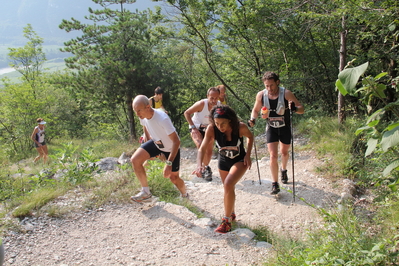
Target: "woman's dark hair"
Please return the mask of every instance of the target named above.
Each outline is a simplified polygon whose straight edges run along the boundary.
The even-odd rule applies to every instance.
[[[41,118],[37,118],[36,121],[38,123],[42,122],[44,119]]]
[[[154,91],[155,94],[163,94],[163,90],[159,85]]]
[[[223,114],[221,118],[226,118],[230,120],[230,125],[232,129],[233,134],[238,133],[239,125],[239,121],[238,117],[236,113],[230,106],[226,105],[220,105],[218,106],[214,106],[211,110],[209,119],[211,124],[215,125],[215,121],[214,120],[215,112]],[[218,115],[218,114],[216,115],[217,117]]]

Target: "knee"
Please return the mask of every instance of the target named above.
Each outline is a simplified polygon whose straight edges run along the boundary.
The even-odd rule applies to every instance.
[[[133,167],[136,167],[143,164],[144,162],[145,161],[141,160],[142,159],[138,156],[133,155],[130,159],[130,161]]]
[[[170,179],[173,184],[174,182],[174,184],[180,180],[181,180],[178,174],[176,174],[172,172],[173,173],[169,175],[171,176],[165,176],[165,178],[169,178]]]
[[[227,181],[227,179],[224,184],[224,190],[225,194],[233,192],[234,193],[235,188],[235,184],[232,183]]]
[[[278,155],[274,153],[272,154],[270,154],[270,160],[273,161],[274,161],[278,159]]]

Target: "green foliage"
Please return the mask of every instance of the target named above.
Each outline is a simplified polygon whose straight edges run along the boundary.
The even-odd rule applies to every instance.
[[[0,201],[3,201],[21,196],[30,191],[34,188],[34,184],[30,182],[31,178],[25,176],[21,173],[19,173],[19,177],[15,178],[11,176],[7,173],[2,171],[1,173],[0,180]]]
[[[329,211],[324,210],[321,212],[326,214],[326,222],[325,227],[308,233],[307,239],[303,241],[296,241],[280,238],[275,240],[274,245],[277,255],[268,265],[352,265],[388,265],[398,263],[396,246],[398,243],[398,237],[391,235],[386,238],[379,239],[380,236],[373,236],[372,232],[367,232],[364,224],[353,214],[353,210],[346,206],[343,211]]]
[[[324,165],[318,169],[324,171],[332,176],[339,177],[344,174],[350,161],[351,155],[348,151],[348,147],[351,147],[356,137],[353,133],[356,129],[360,122],[355,119],[347,119],[341,126],[335,117],[325,116],[318,117],[316,116],[301,120],[298,129],[301,134],[305,134],[310,140],[308,146],[317,152],[319,156],[323,157]]]
[[[368,62],[356,67],[348,68],[345,69],[338,74],[338,80],[336,81],[336,85],[339,90],[341,94],[345,95],[350,91],[354,92],[354,90],[359,79],[365,72],[369,64]],[[349,63],[350,64],[353,62]]]
[[[256,234],[255,239],[257,241],[262,241],[270,243],[273,243],[274,241],[275,236],[271,233],[267,227],[263,226],[258,226],[254,228],[251,228],[251,231]]]
[[[349,82],[341,82],[347,85],[343,87],[343,92],[347,92],[357,94],[359,93],[364,104],[366,105],[369,112],[373,111],[373,98],[381,101],[384,105],[369,116],[365,125],[356,130],[356,135],[364,134],[367,141],[368,148],[365,152],[366,157],[371,155],[371,154],[381,148],[381,152],[378,152],[379,156],[390,157],[389,152],[393,155],[392,159],[388,161],[388,164],[382,172],[381,178],[385,178],[392,173],[393,179],[388,186],[392,191],[396,191],[399,184],[399,177],[397,173],[399,169],[399,160],[397,156],[399,153],[399,101],[393,102],[388,102],[385,92],[387,87],[382,80],[388,73],[381,73],[375,77],[367,76],[362,81],[363,87],[353,92],[353,88],[362,74],[364,73],[368,65],[364,64],[361,66],[344,70],[346,74],[339,74],[351,80],[349,87]],[[388,113],[392,115],[387,116]]]
[[[134,1],[93,1],[102,7],[96,10],[89,9],[90,14],[87,18],[93,22],[85,24],[73,19],[69,21],[64,19],[59,27],[69,32],[75,30],[82,32],[82,36],[66,42],[62,51],[72,53],[73,57],[66,58],[67,68],[78,70],[70,84],[70,88],[87,112],[90,120],[96,123],[111,123],[118,126],[125,135],[129,134],[131,140],[136,137],[135,119],[131,105],[134,95],[152,93],[155,87],[154,80],[163,77],[162,70],[158,67],[159,63],[153,52],[158,42],[162,41],[163,34],[168,34],[161,25],[162,17],[159,10],[154,13],[150,11],[136,12],[131,12],[122,7]],[[111,8],[112,4],[120,6],[120,10]]]
[[[19,160],[29,155],[34,146],[31,137],[37,118],[42,117],[48,122],[46,132],[46,140],[48,144],[56,134],[62,134],[66,131],[63,126],[58,124],[59,121],[65,119],[64,112],[68,112],[70,105],[70,101],[63,90],[58,90],[48,83],[48,79],[41,69],[41,65],[44,63],[45,57],[42,51],[41,46],[42,40],[36,34],[30,26],[24,29],[25,35],[28,40],[28,44],[21,48],[10,48],[9,56],[11,56],[15,62],[13,66],[23,72],[22,83],[13,84],[6,79],[3,80],[4,86],[0,95],[0,139],[3,146],[3,157],[12,160]]]
[[[39,209],[46,204],[59,196],[63,195],[67,191],[66,187],[44,187],[46,188],[41,188],[34,191],[22,199],[22,204],[15,209],[12,213],[12,216],[22,218],[26,216],[32,215],[32,211]]]
[[[148,161],[148,165],[145,167],[149,169],[147,173],[148,181],[149,186],[151,189],[152,194],[160,198],[161,201],[165,201],[170,202],[170,200],[179,196],[179,192],[171,181],[163,176],[164,163],[156,159]]]
[[[97,170],[98,166],[94,163],[97,161],[95,156],[94,156],[91,148],[85,148],[78,153],[76,152],[79,147],[72,144],[72,142],[63,145],[63,147],[59,149],[56,149],[54,153],[51,157],[53,160],[57,170],[63,173],[63,177],[64,181],[73,185],[80,184],[89,180],[92,179],[93,172]]]
[[[100,176],[88,183],[85,183],[83,186],[89,188],[92,192],[83,205],[87,208],[91,209],[98,208],[110,202],[117,203],[126,203],[131,200],[126,196],[132,194],[132,191],[136,191],[140,185],[137,179],[132,179],[132,168],[130,164],[127,164],[120,166],[120,171],[116,174],[111,175],[107,174]]]
[[[42,48],[43,39],[38,36],[29,23],[24,29],[24,37],[28,40],[27,44],[23,47],[19,48],[9,48],[9,52],[10,51],[8,55],[11,60],[10,66],[14,68],[22,74],[24,81],[28,82],[34,90],[39,80],[37,79],[40,75],[42,66],[46,59],[45,55]]]

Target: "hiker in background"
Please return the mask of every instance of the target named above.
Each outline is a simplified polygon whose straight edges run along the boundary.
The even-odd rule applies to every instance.
[[[154,96],[153,96],[149,98],[150,106],[155,109],[160,109],[166,113],[168,112],[164,108],[162,100],[163,96],[163,90],[162,88],[158,86],[154,91]]]
[[[225,233],[231,231],[231,222],[236,220],[236,215],[234,211],[235,203],[235,185],[243,176],[247,170],[251,168],[251,154],[254,138],[252,133],[245,123],[239,121],[235,111],[230,107],[225,104],[220,106],[214,106],[210,112],[210,117],[211,123],[206,130],[204,139],[198,151],[197,160],[197,169],[192,173],[201,176],[203,169],[203,162],[209,145],[215,142],[218,149],[218,167],[224,189],[224,216],[220,225],[214,232]],[[244,135],[247,139],[247,150],[244,149]]]
[[[175,128],[167,114],[157,109],[152,108],[147,97],[143,95],[139,95],[134,98],[132,105],[134,111],[140,120],[140,124],[144,127],[145,134],[149,140],[141,145],[134,153],[131,158],[131,162],[135,173],[142,187],[140,192],[130,199],[136,202],[141,202],[144,200],[150,199],[152,196],[148,183],[146,172],[143,164],[151,158],[158,157],[166,162],[163,171],[163,176],[170,179],[180,192],[182,197],[184,198],[188,197],[184,181],[179,177],[180,159],[180,140]]]
[[[253,109],[252,108],[251,119],[247,122],[251,127],[255,125],[255,120],[262,107],[264,107],[262,118],[267,119],[266,136],[267,145],[270,156],[270,169],[272,177],[272,190],[271,194],[276,194],[280,192],[278,180],[278,173],[279,169],[278,162],[278,146],[280,143],[281,162],[281,166],[280,170],[282,183],[286,184],[288,182],[287,169],[287,165],[289,158],[289,152],[291,141],[292,141],[290,121],[290,111],[300,114],[304,114],[304,108],[291,91],[279,86],[280,82],[279,77],[276,73],[268,71],[264,73],[262,79],[265,89],[257,93]]]
[[[220,104],[219,99],[220,91],[215,87],[210,87],[207,92],[207,98],[196,102],[183,113],[189,125],[190,134],[197,148],[200,147],[204,137],[206,128],[210,122],[209,119],[209,113],[211,109],[215,106]],[[213,148],[213,143],[208,143],[207,151],[204,156],[204,160],[202,161],[204,164],[204,170],[201,177],[208,181],[212,181],[212,171],[209,165],[212,156]]]
[[[219,85],[215,87],[218,88],[220,92],[219,100],[221,104],[226,105],[228,104],[226,92],[226,87],[223,85]]]
[[[150,106],[155,109],[159,109],[168,114],[168,113],[163,106],[162,97],[163,99],[163,92],[162,88],[158,86],[154,91],[154,96],[152,96],[149,98]],[[139,142],[141,144],[147,141],[145,134],[144,132],[140,137]]]
[[[48,151],[47,146],[45,140],[45,126],[46,122],[41,118],[38,118],[36,121],[38,125],[35,127],[31,135],[31,138],[34,142],[34,144],[39,154],[34,160],[33,162],[35,163],[41,158],[43,158],[43,162],[46,163],[48,158]]]

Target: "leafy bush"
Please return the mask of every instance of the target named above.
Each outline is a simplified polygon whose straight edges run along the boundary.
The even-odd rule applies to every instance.
[[[84,148],[81,152],[77,153],[79,147],[72,144],[72,142],[63,145],[63,148],[55,150],[55,154],[50,156],[54,162],[56,169],[64,173],[63,177],[65,181],[69,183],[74,185],[82,183],[91,179],[94,171],[97,170],[97,166],[95,163],[97,160],[94,155],[91,148]]]
[[[354,215],[353,211],[350,207],[346,207],[343,211],[337,211],[327,212],[325,209],[320,212],[325,214],[326,221],[325,228],[308,233],[308,239],[301,241],[280,238],[274,240],[274,244],[276,251],[276,257],[269,261],[268,265],[344,265],[396,265],[399,261],[397,255],[398,255],[397,246],[399,242],[399,236],[396,236],[380,239],[381,235],[374,235],[366,230],[360,220]]]

